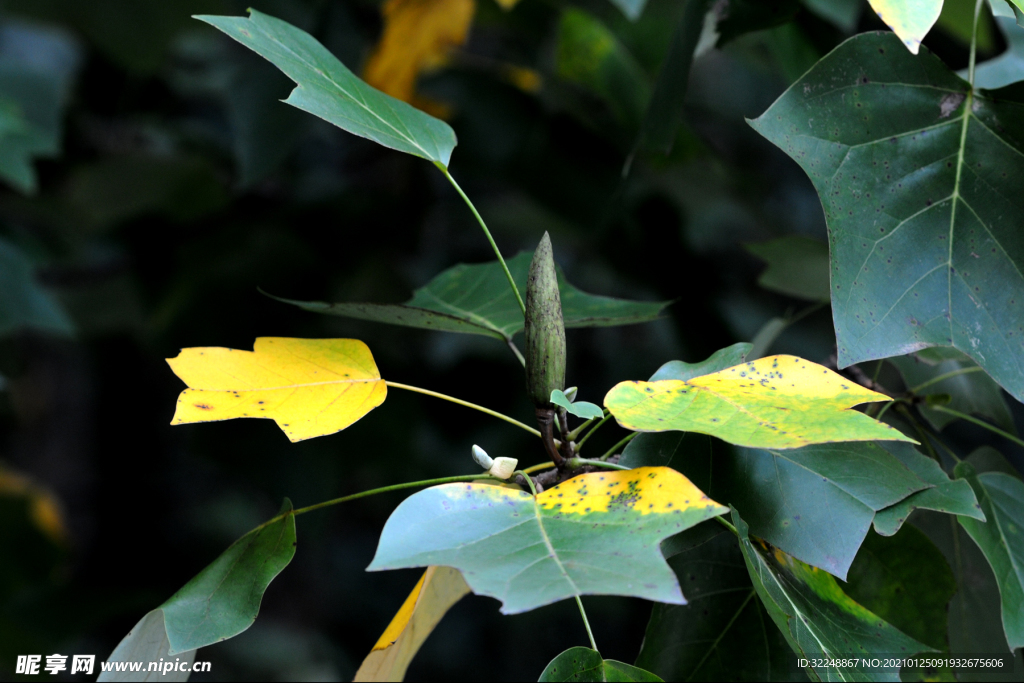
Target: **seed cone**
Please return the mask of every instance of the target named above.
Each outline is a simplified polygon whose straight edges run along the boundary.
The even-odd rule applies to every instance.
[[[530,263],[526,293],[525,335],[527,388],[529,395],[536,408],[551,408],[550,397],[552,390],[563,390],[566,364],[566,342],[565,331],[552,247],[549,235],[546,231]]]

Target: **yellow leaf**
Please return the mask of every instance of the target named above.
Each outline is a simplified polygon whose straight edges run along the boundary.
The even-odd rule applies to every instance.
[[[637,431],[692,431],[711,435],[741,446],[780,449],[795,448],[815,443],[873,440],[892,440],[913,441],[898,431],[859,412],[847,410],[858,404],[891,400],[887,396],[868,390],[824,367],[797,357],[778,354],[685,381],[672,379],[650,382],[623,382],[612,388],[605,397],[605,404],[623,427]]]
[[[512,9],[517,3],[518,5],[519,0],[496,0],[497,4],[503,9],[507,11]]]
[[[0,469],[0,496],[28,498],[30,518],[37,528],[52,541],[57,544],[63,544],[67,539],[67,532],[59,502],[51,491],[28,477],[5,469]]]
[[[407,667],[423,643],[449,609],[470,591],[460,572],[452,568],[431,566],[425,572],[356,673],[354,681],[403,681]]]
[[[869,0],[872,7],[885,24],[889,26],[904,43],[912,54],[917,54],[919,50],[921,41],[925,37],[940,15],[942,10],[943,0]]]
[[[190,387],[180,394],[172,425],[223,420],[245,417],[273,419],[293,442],[341,431],[384,402],[387,390],[367,346],[361,341],[349,339],[303,339],[265,337],[256,339],[253,352],[217,347],[184,348],[177,357],[167,360],[175,374]]]
[[[421,73],[441,66],[452,48],[465,43],[475,9],[475,0],[389,0],[383,5],[384,29],[383,34],[364,70],[364,81],[393,97],[409,102],[413,100],[416,80]]]

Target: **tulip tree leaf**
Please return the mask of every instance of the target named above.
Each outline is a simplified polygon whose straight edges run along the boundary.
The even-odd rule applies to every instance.
[[[849,572],[847,582],[843,587],[844,592],[853,599],[908,635],[937,650],[947,650],[947,614],[948,604],[957,590],[956,580],[940,550],[920,531],[908,524],[896,535],[888,538],[874,534],[868,534]]]
[[[938,19],[942,10],[943,0],[869,0],[870,5],[886,25],[890,27],[911,53],[916,55],[920,48],[921,42]]]
[[[752,344],[746,343],[738,343],[728,347],[718,350],[707,359],[697,363],[688,363],[681,361],[670,361],[662,365],[649,380],[651,382],[670,379],[683,381],[721,371],[742,364],[752,349]]]
[[[888,359],[899,371],[909,389],[922,396],[944,394],[952,397],[947,407],[962,413],[972,414],[989,419],[1004,430],[1012,433],[1016,431],[1013,420],[1000,388],[980,367],[963,354],[947,347],[933,347],[913,354]],[[920,404],[919,409],[928,422],[938,430],[959,418],[931,408],[926,404]]]
[[[684,601],[679,585],[659,549],[660,541],[727,510],[708,498],[682,475],[665,467],[582,474],[534,496],[523,491],[481,484],[447,484],[420,491],[402,502],[387,521],[369,571],[433,565],[451,566],[461,571],[474,593],[499,598],[505,614],[521,613],[569,597],[587,594],[622,595],[678,604]]]
[[[25,328],[31,328],[64,336],[73,335],[73,324],[57,300],[36,281],[33,266],[27,255],[14,245],[0,238],[0,336],[4,336]]]
[[[801,560],[844,579],[876,513],[929,486],[892,455],[876,443],[858,442],[813,445],[798,449],[770,450],[733,448],[705,437],[687,434],[683,441],[691,442],[675,466],[717,500],[726,501],[744,515],[753,533]]]
[[[421,646],[450,608],[471,591],[459,572],[449,567],[428,567],[395,616],[356,672],[355,681],[403,681],[408,666]]]
[[[686,605],[654,604],[636,665],[671,681],[762,681],[791,680],[792,653],[782,635],[768,616],[754,590],[736,539],[722,528],[716,536],[669,559],[688,600]],[[709,524],[705,524],[672,538],[693,536]]]
[[[595,404],[583,401],[574,403],[569,400],[561,390],[553,390],[550,399],[552,403],[564,409],[571,414],[584,419],[601,419],[604,415],[603,410]]]
[[[760,359],[717,372],[686,380],[662,380],[651,382],[627,381],[614,386],[605,397],[605,404],[620,424],[627,429],[652,432],[674,430],[705,433],[742,446],[768,448],[794,448],[815,443],[868,440],[911,440],[898,431],[863,414],[847,409],[862,403],[891,400],[886,396],[866,389],[817,364],[792,356],[779,355]]]
[[[447,124],[368,85],[357,77],[320,43],[307,33],[281,20],[254,10],[250,10],[249,18],[205,15],[195,17],[213,26],[270,61],[298,85],[284,102],[321,118],[351,133],[371,140],[386,147],[424,158],[446,168],[456,143],[455,133]]]
[[[983,552],[996,577],[1001,599],[1003,628],[1011,651],[1024,646],[1024,581],[1024,482],[1001,472],[986,472],[979,475],[967,461],[958,464],[955,473],[958,478],[966,479],[974,490],[986,518],[985,522],[967,517],[959,517],[959,522]]]
[[[952,346],[966,353],[1018,400],[1024,400],[1024,232],[1024,199],[1017,182],[1024,169],[1024,88],[1015,85],[995,91],[975,91],[926,49],[917,58],[905,52],[891,33],[864,33],[845,41],[806,73],[751,125],[796,160],[809,175],[822,201],[830,237],[832,300],[840,367],[867,360],[901,355],[930,346]]]
[[[243,536],[163,604],[146,615],[115,649],[109,661],[156,661],[161,657],[185,654],[184,659],[194,658],[196,649],[229,639],[249,628],[255,621],[264,593],[272,580],[289,564],[295,553],[296,541],[295,519],[291,502],[286,498],[280,514]],[[101,676],[100,680],[119,680],[118,678]]]
[[[177,357],[167,360],[175,374],[189,386],[179,396],[172,425],[233,419],[242,417],[273,419],[292,442],[341,431],[381,404],[386,398],[387,389],[367,346],[362,341],[347,339],[303,339],[263,337],[256,339],[253,352],[219,347],[184,348]]]
[[[586,647],[574,647],[561,653],[550,662],[541,674],[538,680],[542,682],[568,681],[591,682],[616,681],[624,682],[633,681],[662,681],[659,677],[640,668],[619,661],[603,659],[599,653]]]
[[[1007,43],[1007,48],[1005,52],[997,57],[986,61],[978,65],[975,71],[975,85],[979,88],[992,89],[999,88],[1024,79],[1024,32],[1020,31],[1013,18],[1001,17],[994,17],[998,23]]]
[[[145,662],[144,673],[127,671],[106,670],[99,672],[97,683],[124,681],[160,681],[183,682],[188,680],[190,673],[188,669],[181,671],[155,672],[151,673],[145,670],[149,662],[158,662],[162,659],[171,659],[170,646],[168,638],[163,610],[158,608],[146,614],[119,643],[111,654],[106,658],[105,662]],[[174,659],[190,665],[195,660],[196,650],[175,653]]]
[[[797,235],[789,235],[766,242],[744,245],[748,251],[766,262],[768,266],[758,279],[758,284],[763,288],[798,298],[814,301],[826,301],[830,300],[828,246],[820,241]]]
[[[967,482],[960,479],[950,480],[936,461],[922,454],[907,444],[886,443],[883,447],[899,460],[921,480],[934,486],[908,496],[896,504],[878,511],[874,519],[874,528],[877,533],[886,536],[891,536],[897,533],[910,514],[917,509],[926,509],[950,514],[967,516],[984,521],[984,515],[973,492]]]
[[[444,331],[478,334],[509,340],[524,327],[523,315],[499,263],[495,261],[476,265],[461,264],[444,271],[425,286],[415,291],[412,299],[403,304],[388,304],[303,302],[285,299],[278,300],[296,305],[308,311],[398,325]],[[614,326],[646,322],[657,319],[660,313],[670,302],[638,302],[588,294],[568,283],[562,272],[557,270],[565,326],[569,328]],[[520,292],[525,290],[532,253],[524,251],[506,262]]]
[[[835,659],[851,659],[859,663],[863,657],[884,656],[909,656],[934,650],[904,634],[844,594],[831,575],[796,559],[777,549],[771,549],[750,539],[746,523],[733,511],[733,522],[739,532],[741,550],[754,587],[771,617],[797,655],[808,660]],[[816,666],[807,670],[808,675],[814,680],[896,680],[896,670],[868,670],[860,667],[836,668]]]

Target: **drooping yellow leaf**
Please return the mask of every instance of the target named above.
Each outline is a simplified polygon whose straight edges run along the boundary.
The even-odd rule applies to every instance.
[[[869,0],[871,6],[885,24],[889,26],[904,43],[912,54],[918,54],[921,42],[940,16],[944,0]]]
[[[263,337],[255,339],[254,352],[215,347],[184,348],[177,357],[167,360],[175,374],[190,387],[180,394],[172,424],[218,421],[243,417],[273,419],[293,442],[341,431],[384,402],[387,390],[368,348],[362,341],[348,339],[304,339]]]
[[[465,43],[475,9],[475,0],[389,0],[383,5],[384,31],[364,70],[364,81],[393,97],[409,102],[414,99],[416,79],[422,73],[443,65],[451,48]]]
[[[0,469],[0,497],[27,498],[29,515],[33,524],[55,544],[63,544],[68,536],[60,504],[57,498],[49,489],[26,476],[7,469]]]
[[[458,570],[448,567],[430,566],[425,572],[356,673],[354,681],[402,681],[409,664],[421,646],[448,610],[471,590]]]
[[[621,425],[634,431],[692,431],[711,435],[741,446],[778,449],[795,448],[815,443],[873,440],[896,440],[913,441],[894,429],[850,408],[858,404],[891,400],[887,396],[868,390],[813,362],[787,355],[778,355],[764,358],[684,381],[671,379],[649,382],[622,382],[611,389],[605,397],[605,404]]]

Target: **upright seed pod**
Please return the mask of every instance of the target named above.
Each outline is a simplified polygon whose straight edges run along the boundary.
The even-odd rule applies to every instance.
[[[552,247],[549,235],[546,231],[536,250],[530,265],[526,290],[525,336],[527,388],[528,393],[536,408],[551,408],[550,397],[552,391],[564,389],[566,358],[566,342],[565,331]]]

